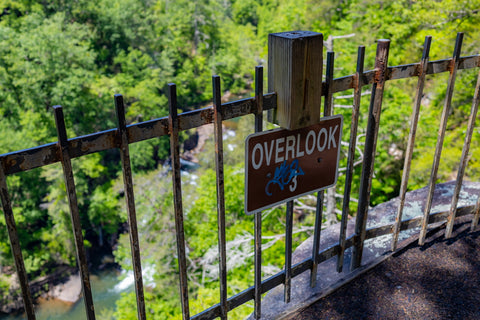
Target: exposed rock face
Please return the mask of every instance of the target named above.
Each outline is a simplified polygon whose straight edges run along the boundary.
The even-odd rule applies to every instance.
[[[77,301],[80,297],[81,291],[81,285],[80,278],[77,272],[76,268],[65,266],[59,266],[55,272],[47,276],[36,279],[29,284],[33,299],[35,300],[41,297],[44,299],[58,299],[66,302],[73,303]],[[12,284],[7,293],[2,293],[0,300],[0,313],[18,313],[23,312],[24,308],[22,296],[16,275],[15,273],[12,278]]]
[[[7,314],[17,312],[23,310],[23,299],[18,295],[14,295],[10,294],[4,295],[1,292],[2,296],[0,299],[0,312],[3,313]]]
[[[50,289],[48,293],[49,297],[67,302],[74,303],[79,300],[81,293],[82,288],[81,285],[81,279],[78,273],[70,276],[67,282],[57,285]]]
[[[17,276],[13,268],[2,268],[0,274],[4,274],[9,276],[10,285],[8,289],[0,288],[0,313],[10,313],[23,308],[23,301],[20,295],[20,288]]]
[[[283,286],[278,286],[268,293],[262,302],[262,320],[277,319],[304,305],[308,305],[308,300],[313,300],[326,288],[340,281],[351,273],[349,269],[351,257],[351,248],[345,251],[344,272],[336,273],[336,256],[318,265],[317,282],[315,289],[310,287],[310,272],[306,272],[292,279],[291,303],[284,303]],[[392,224],[395,220],[399,199],[395,198],[368,210],[367,229],[385,225]],[[422,216],[428,192],[427,187],[407,193],[403,212],[402,221],[417,217]],[[366,264],[378,258],[390,250],[392,235],[390,234],[365,241],[362,264]],[[456,181],[436,185],[431,213],[449,211]],[[464,182],[461,191],[457,207],[474,206],[480,194],[480,183]],[[340,223],[322,230],[320,251],[339,243]],[[293,254],[292,261],[293,265],[311,257],[312,253],[313,236],[299,246]],[[404,240],[419,232],[419,228],[402,231],[398,240]],[[348,221],[347,230],[347,237],[354,234],[355,218]],[[253,319],[252,315],[249,319]]]

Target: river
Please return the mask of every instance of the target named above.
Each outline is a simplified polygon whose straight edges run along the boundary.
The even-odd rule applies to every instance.
[[[113,269],[99,273],[91,274],[90,278],[96,315],[98,319],[103,314],[109,314],[109,310],[113,311],[115,307],[115,303],[120,297],[123,292],[129,292],[134,290],[133,283],[133,275],[129,274],[123,274]],[[61,320],[65,319],[74,320],[82,320],[86,319],[83,297],[80,300],[73,304],[51,299],[51,300],[40,299],[35,307],[36,317],[37,320]],[[26,315],[8,315],[0,318],[0,320],[21,320],[26,319]]]

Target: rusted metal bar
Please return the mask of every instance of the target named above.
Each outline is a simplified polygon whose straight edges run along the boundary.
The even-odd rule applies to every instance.
[[[8,175],[55,163],[60,161],[56,143],[50,143],[41,146],[0,155],[0,159],[4,162],[5,175]],[[70,157],[74,158],[110,149],[116,148],[116,128],[74,138],[68,140]],[[129,144],[162,136],[168,134],[168,116],[127,126]],[[213,106],[201,109],[182,113],[179,117],[179,132],[213,122]],[[223,104],[222,109],[224,120],[255,113],[255,97]],[[386,80],[394,80],[419,75],[419,63],[400,66],[389,67]],[[339,92],[354,88],[354,75],[334,79],[332,86],[332,93]],[[452,58],[443,60],[429,61],[427,69],[427,74],[443,73],[449,70]],[[458,69],[468,69],[480,66],[480,55],[475,55],[458,58]],[[264,95],[264,103],[263,110],[271,110],[276,108],[276,93],[268,93]],[[374,83],[375,70],[365,71],[361,80],[361,86]],[[326,95],[325,83],[323,83],[322,95]]]
[[[427,70],[427,74],[435,74],[450,71],[453,58],[449,58],[447,59],[434,61],[430,62]],[[457,69],[460,70],[478,67],[480,66],[480,55],[474,55],[462,57],[458,56],[457,59],[458,64]]]
[[[473,217],[471,227],[471,228],[472,233],[475,229],[477,227],[480,216],[480,195],[477,199],[477,200],[473,214]],[[458,217],[458,212],[457,215]]]
[[[182,113],[179,117],[179,130],[182,131],[194,128],[205,124],[214,123],[214,113],[213,106],[212,106],[201,109]],[[221,108],[223,116],[223,120],[227,120],[246,115],[256,113],[255,99],[253,96],[252,98],[248,98],[223,104]],[[264,111],[274,109],[276,108],[276,93],[268,93],[263,96],[264,104],[263,109]]]
[[[65,125],[63,111],[61,106],[53,106],[58,138],[58,144],[60,151],[60,157],[63,169],[65,183],[70,211],[78,264],[80,273],[82,287],[87,319],[91,320],[95,319],[95,315],[90,282],[88,267],[84,245],[83,238],[76,193],[73,172],[68,147],[67,135]]]
[[[133,266],[135,283],[135,288],[137,303],[137,311],[138,319],[146,320],[146,317],[144,295],[140,250],[137,223],[131,166],[129,151],[125,114],[125,109],[122,95],[116,94],[114,100],[118,125],[118,140],[121,159],[124,186],[125,190],[125,197],[128,220],[130,243]]]
[[[334,59],[335,55],[333,51],[328,51],[327,54],[326,76],[325,85],[325,97],[324,116],[331,116],[333,113],[333,85],[334,77],[333,79],[334,65]]]
[[[286,226],[285,249],[285,268],[284,291],[284,299],[285,303],[289,303],[291,296],[291,289],[292,267],[292,243],[293,221],[293,208],[294,204],[293,201],[288,201],[286,208]]]
[[[32,320],[36,319],[34,310],[33,301],[30,290],[28,280],[19,240],[15,221],[7,186],[7,182],[2,163],[0,163],[0,197],[2,202],[2,206],[10,242],[18,278],[20,284],[25,312],[28,319]]]
[[[320,245],[321,233],[321,227],[323,216],[324,194],[324,190],[322,190],[317,192],[316,214],[315,221],[314,232],[314,236],[312,248],[312,262],[313,260],[312,268],[310,276],[310,286],[315,287],[316,283],[318,264],[318,257]],[[335,56],[333,51],[327,51],[327,57],[325,90],[324,116],[331,116],[333,113],[333,94],[332,89],[334,65],[334,56]]]
[[[184,224],[181,182],[180,160],[179,149],[179,120],[177,114],[177,102],[176,85],[171,82],[168,86],[169,112],[170,142],[171,155],[172,177],[174,203],[176,236],[179,274],[179,285],[183,320],[187,320],[190,319],[188,292],[187,269],[186,258],[185,241]]]
[[[219,255],[219,268],[220,290],[221,319],[227,319],[228,308],[227,293],[227,273],[226,260],[225,207],[224,178],[223,145],[222,115],[221,102],[221,95],[220,76],[212,76],[213,95],[214,115],[215,151],[216,167],[217,204],[218,235]]]
[[[310,285],[312,288],[316,286],[316,282],[319,260],[320,240],[322,220],[323,215],[324,195],[324,191],[322,190],[317,192],[316,213],[315,219],[314,234],[314,238],[312,248],[312,267],[310,281]]]
[[[420,71],[411,119],[410,129],[405,158],[399,197],[399,203],[394,227],[393,236],[391,247],[392,251],[396,250],[400,229],[400,227],[407,189],[414,146],[418,121],[426,74],[432,37],[428,35],[425,39],[424,47],[422,57],[420,64]]]
[[[57,143],[51,143],[40,146],[13,152],[0,155],[0,159],[4,164],[4,168],[6,176],[16,173],[33,169],[55,163],[60,161],[60,156],[57,150]],[[117,148],[117,128],[107,130],[83,136],[76,137],[68,140],[68,148],[71,159],[90,154],[111,149]],[[168,116],[156,119],[126,126],[129,144],[163,136],[169,133]],[[182,131],[197,127],[206,124],[213,123],[213,106],[180,114],[178,130]],[[257,112],[255,111],[255,97],[223,104],[221,109],[224,114],[223,120],[225,120]],[[263,110],[270,110],[276,108],[276,93],[266,93],[263,99]]]
[[[350,132],[349,148],[347,160],[347,168],[345,174],[345,180],[344,195],[342,207],[342,214],[339,239],[340,250],[337,261],[337,272],[342,272],[343,268],[347,226],[350,200],[351,194],[351,189],[354,167],[354,163],[356,146],[359,115],[359,111],[361,102],[361,96],[362,90],[361,79],[363,75],[364,69],[365,47],[361,45],[358,49],[357,58],[357,67],[354,82],[354,94],[352,112],[352,116]]]
[[[461,49],[463,38],[463,33],[458,33],[457,35],[455,47],[450,67],[450,73],[444,105],[439,128],[437,141],[429,183],[429,191],[427,197],[421,231],[419,237],[419,246],[424,244],[428,223],[428,216],[431,209],[437,176],[443,144],[446,128],[448,117],[450,112],[451,104],[458,65],[458,60],[460,56]]]
[[[255,244],[254,273],[254,285],[255,289],[254,302],[254,315],[255,319],[261,319],[261,302],[262,282],[261,284],[262,276],[262,270],[261,266],[262,258],[262,253],[261,249],[262,243],[262,212],[256,212],[255,215],[254,225],[255,231],[254,238],[255,236]]]
[[[461,189],[465,172],[466,167],[468,163],[469,157],[469,151],[473,132],[480,99],[480,72],[479,72],[471,109],[467,126],[467,131],[465,137],[464,145],[460,162],[460,166],[458,170],[456,183],[454,193],[452,199],[449,215],[447,219],[447,224],[445,234],[445,238],[450,238],[452,233],[457,207],[459,196]]]
[[[370,239],[393,233],[394,224],[389,224],[378,227],[367,229],[366,238],[364,239]],[[402,221],[400,228],[401,231],[417,228],[422,225],[423,215],[412,219]],[[448,217],[449,211],[443,211],[430,214],[429,217],[428,223],[432,224],[440,222],[445,222],[445,218]],[[475,211],[475,205],[470,205],[472,206],[468,206],[457,208],[457,217],[460,217],[473,214]]]
[[[261,266],[262,258],[262,215],[261,211],[255,213],[254,231],[255,243],[254,272],[254,285],[255,289],[254,302],[254,315],[255,319],[261,319],[261,290],[262,270]],[[255,132],[261,132],[263,129],[263,66],[257,66],[255,70],[255,98],[257,107],[257,111],[255,115]]]
[[[256,78],[255,79],[255,102],[256,106],[255,119],[255,132],[261,132],[263,129],[263,104],[264,100],[263,91],[263,66],[257,66],[255,69]]]
[[[402,79],[412,77],[418,77],[420,74],[420,63],[402,65],[388,67],[386,73],[386,81]],[[442,60],[430,61],[428,64],[426,74],[436,74],[449,71],[452,58]],[[334,80],[333,85],[333,93],[344,91],[354,88],[354,79],[355,75],[349,75]],[[478,67],[480,66],[480,55],[475,55],[471,56],[467,56],[459,58],[458,69],[468,69]],[[374,83],[375,70],[364,71],[363,79],[360,84],[363,86]],[[322,95],[325,95],[325,81],[323,85]]]
[[[375,83],[373,84],[365,145],[364,154],[364,158],[359,195],[359,202],[355,228],[355,235],[359,235],[359,240],[353,248],[352,259],[352,269],[360,267],[363,251],[363,245],[365,238],[366,227],[370,197],[371,185],[374,168],[374,163],[377,138],[378,134],[385,81],[385,73],[387,68],[389,48],[390,40],[378,40],[375,66],[376,74],[375,79]]]

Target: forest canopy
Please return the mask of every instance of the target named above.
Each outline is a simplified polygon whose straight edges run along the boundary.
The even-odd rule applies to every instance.
[[[69,138],[116,127],[113,96],[119,92],[125,99],[128,124],[167,116],[166,84],[172,82],[177,83],[180,111],[188,111],[209,104],[212,98],[211,75],[220,75],[226,96],[251,96],[255,65],[268,65],[268,33],[297,30],[309,30],[323,33],[327,49],[335,51],[335,77],[354,74],[357,46],[366,45],[366,70],[373,68],[376,39],[391,39],[389,65],[419,62],[425,35],[433,35],[430,60],[451,58],[457,31],[465,32],[463,55],[478,54],[480,46],[480,1],[447,0],[443,1],[317,0],[76,0],[0,0],[0,154],[58,141],[51,106],[63,105]],[[161,138],[130,145],[135,176],[143,262],[157,271],[145,297],[152,319],[179,317],[179,310],[172,212],[172,197],[168,178],[159,182],[158,175],[167,175],[162,166],[170,155],[168,139]],[[57,164],[11,176],[7,179],[29,279],[48,274],[60,265],[75,266],[75,251],[61,166]],[[85,242],[92,258],[97,254],[113,253],[124,270],[131,266],[118,150],[110,150],[76,159],[73,163]],[[187,181],[185,196],[190,200],[186,208],[187,243],[192,257],[189,263],[191,296],[199,299],[192,303],[192,314],[214,304],[217,298],[215,274],[208,266],[215,263],[207,258],[216,244],[216,224],[214,164],[206,155],[199,155],[198,180]],[[416,79],[409,79],[390,86],[386,92],[375,172],[376,178],[372,187],[372,206],[398,195],[398,191]],[[232,294],[251,285],[252,260],[242,242],[251,245],[252,221],[243,212],[243,137],[252,131],[254,125],[243,119],[234,124],[237,133],[229,142],[237,147],[226,156],[226,178],[228,226],[228,240],[238,244],[237,251],[245,253],[245,264],[235,265],[236,275],[229,274]],[[433,127],[437,127],[445,92],[446,77],[427,78],[410,189],[423,187],[428,179],[436,137]],[[447,168],[440,180],[448,180],[454,174],[463,144],[463,129],[469,113],[477,72],[459,72],[442,166]],[[0,217],[0,295],[8,286],[10,274],[5,271],[13,262],[4,219]],[[265,236],[274,237],[282,232],[283,211],[277,208],[265,215]],[[474,180],[480,178],[480,137],[477,129],[473,137],[468,178]],[[264,256],[273,271],[282,267],[283,238],[279,237]],[[127,294],[112,311],[116,319],[134,319],[136,314],[134,302]],[[313,221],[312,215],[302,214],[297,218],[306,226]],[[296,234],[296,244],[306,239],[309,232]],[[335,111],[349,118],[352,110],[339,108]],[[351,100],[345,98],[335,100],[340,105],[351,104]],[[369,98],[363,98],[362,112],[366,112]],[[249,313],[249,308],[238,311],[238,318]],[[213,151],[210,140],[203,153]],[[366,114],[361,118],[361,127],[366,128]],[[193,133],[182,133],[182,141]],[[356,204],[351,204],[353,216]]]

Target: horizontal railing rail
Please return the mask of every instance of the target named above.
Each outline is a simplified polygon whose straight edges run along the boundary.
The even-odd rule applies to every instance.
[[[60,162],[57,143],[53,142],[28,149],[16,151],[0,155],[0,160],[4,168],[5,174],[9,175]],[[118,147],[117,128],[104,131],[68,139],[71,159]],[[168,116],[134,124],[127,125],[128,143],[130,144],[167,135],[169,135]],[[213,106],[208,107],[179,114],[179,130],[182,131],[213,123]],[[256,113],[257,107],[256,99],[253,97],[222,104],[222,111],[225,120]],[[419,75],[420,62],[405,65],[388,67],[386,81],[415,77]],[[332,92],[336,93],[355,88],[355,74],[334,79],[332,83]],[[427,74],[448,73],[452,58],[428,62]],[[480,67],[480,54],[460,58],[458,70]],[[276,109],[276,93],[268,93],[263,95],[264,102],[263,111]],[[375,70],[362,72],[360,86],[371,85],[374,80]],[[327,95],[326,84],[324,80],[322,94]]]

